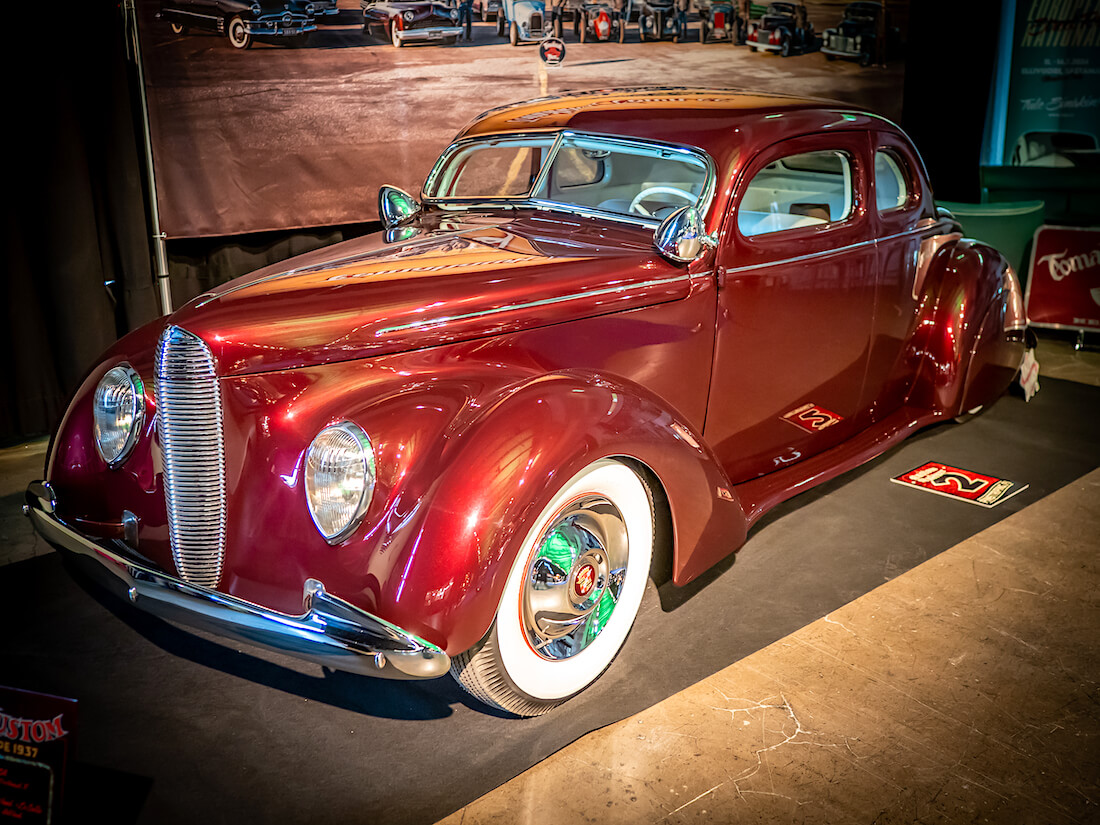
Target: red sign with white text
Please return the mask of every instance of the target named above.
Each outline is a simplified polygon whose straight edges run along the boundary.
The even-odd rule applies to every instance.
[[[1082,228],[1078,227],[1042,226],[1035,232],[1026,297],[1027,315],[1032,326],[1100,331],[1100,227]]]
[[[785,414],[782,419],[808,432],[818,432],[843,420],[843,417],[815,404],[807,403]]]
[[[61,820],[67,767],[72,754],[77,720],[77,700],[0,686],[0,822],[22,825],[50,825]]]
[[[947,497],[960,499],[989,509],[1026,489],[1028,485],[955,467],[938,462],[929,462],[890,480],[897,483],[914,487]]]

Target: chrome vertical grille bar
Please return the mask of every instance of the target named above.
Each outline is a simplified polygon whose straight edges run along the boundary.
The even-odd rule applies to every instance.
[[[172,553],[179,575],[189,582],[215,588],[221,575],[225,543],[226,502],[223,424],[220,391],[211,351],[200,338],[178,327],[169,326],[161,336],[156,354],[155,383],[159,436],[164,459],[164,483]]]

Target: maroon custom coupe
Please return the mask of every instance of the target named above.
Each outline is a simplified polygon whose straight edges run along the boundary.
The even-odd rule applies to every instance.
[[[628,635],[650,574],[685,585],[741,544],[750,528],[771,506],[876,456],[918,429],[988,404],[1007,388],[1022,356],[1025,321],[1016,276],[995,249],[961,237],[957,222],[934,206],[925,170],[910,141],[891,122],[840,103],[682,88],[581,93],[494,109],[467,126],[435,164],[419,198],[386,186],[379,197],[386,232],[327,248],[233,281],[118,341],[84,380],[52,443],[44,481],[30,485],[27,510],[39,532],[137,605],[159,615],[346,671],[404,680],[451,675],[475,697],[519,715],[537,715],[584,689],[607,668]]]

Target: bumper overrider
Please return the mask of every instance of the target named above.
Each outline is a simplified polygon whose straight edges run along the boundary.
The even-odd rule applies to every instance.
[[[326,592],[321,582],[309,578],[304,585],[302,615],[284,614],[177,578],[136,557],[122,541],[86,537],[55,515],[56,497],[48,482],[33,482],[27,489],[24,510],[38,533],[51,545],[79,561],[95,580],[148,613],[242,642],[263,647],[321,665],[363,675],[402,680],[434,678],[447,673],[451,661],[443,650]]]

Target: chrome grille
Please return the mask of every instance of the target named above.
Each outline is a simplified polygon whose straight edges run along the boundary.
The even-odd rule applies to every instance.
[[[172,554],[179,574],[191,583],[215,588],[220,577],[224,553],[226,500],[223,425],[220,392],[211,352],[200,338],[178,327],[169,326],[162,335],[157,348],[155,382],[159,437],[163,455],[165,492]]]

